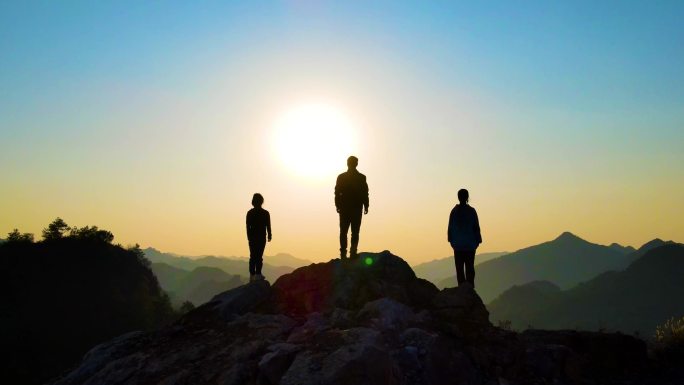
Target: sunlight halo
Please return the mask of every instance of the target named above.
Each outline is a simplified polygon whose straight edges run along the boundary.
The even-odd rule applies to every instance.
[[[278,159],[288,170],[299,176],[317,179],[331,177],[342,171],[346,168],[346,158],[356,150],[356,128],[349,116],[336,106],[324,103],[308,103],[295,106],[287,110],[276,120],[274,127],[273,146]]]

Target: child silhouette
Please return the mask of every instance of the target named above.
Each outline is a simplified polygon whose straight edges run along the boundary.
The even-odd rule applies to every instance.
[[[269,212],[262,208],[264,201],[263,195],[255,193],[252,199],[253,208],[248,211],[246,218],[246,229],[250,252],[249,266],[250,278],[250,282],[257,280],[261,280],[266,279],[261,273],[263,263],[263,255],[266,243],[271,241],[272,237],[270,218]]]
[[[468,204],[469,198],[469,192],[465,189],[460,189],[457,194],[459,202],[452,210],[449,217],[448,232],[448,240],[453,249],[457,275],[457,282],[459,286],[466,284],[473,288],[475,284],[475,275],[474,262],[476,250],[482,242],[482,238],[477,213],[475,209]]]

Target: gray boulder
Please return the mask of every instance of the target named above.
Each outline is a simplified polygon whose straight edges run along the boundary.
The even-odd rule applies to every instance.
[[[272,291],[269,281],[263,280],[249,283],[227,291],[213,297],[205,306],[209,308],[224,318],[230,318],[235,315],[245,314],[250,311],[253,311],[267,304],[271,301]]]
[[[357,318],[360,322],[369,324],[379,329],[385,330],[390,329],[399,330],[404,329],[418,320],[415,314],[410,307],[394,300],[389,298],[383,298],[366,303],[358,313]]]
[[[481,299],[477,294],[474,289],[468,286],[462,286],[460,287],[444,289],[433,297],[431,302],[432,310],[432,315],[438,320],[441,327],[444,331],[458,337],[474,340],[480,337],[482,331],[486,330],[492,327],[489,318],[489,314]]]

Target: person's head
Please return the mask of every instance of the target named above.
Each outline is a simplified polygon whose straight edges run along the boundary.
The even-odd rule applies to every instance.
[[[358,165],[358,158],[354,156],[350,156],[347,160],[347,165],[349,169],[356,169]]]
[[[467,204],[469,199],[469,195],[468,190],[464,189],[460,189],[457,194],[459,202],[462,204]]]
[[[259,193],[255,193],[253,196],[252,201],[253,202],[251,202],[254,207],[260,207],[263,205],[264,201],[264,200],[263,196]]]

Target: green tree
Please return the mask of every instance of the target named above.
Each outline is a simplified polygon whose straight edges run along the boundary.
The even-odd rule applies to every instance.
[[[31,233],[21,233],[17,230],[19,229],[14,229],[12,232],[8,233],[7,242],[28,242],[30,243],[34,241],[34,235]]]
[[[57,217],[53,222],[49,224],[47,228],[43,229],[42,234],[44,240],[46,241],[58,239],[63,238],[66,232],[70,230],[70,227],[65,223],[63,219]]]
[[[115,236],[109,231],[102,229],[100,229],[96,226],[88,227],[90,226],[86,226],[81,228],[76,227],[72,228],[70,232],[70,236],[77,239],[95,241],[100,241],[111,244]]]
[[[136,243],[134,246],[131,246],[127,247],[127,250],[135,254],[140,262],[144,265],[149,268],[151,267],[151,263],[146,257],[143,250],[141,249],[140,245]]]

